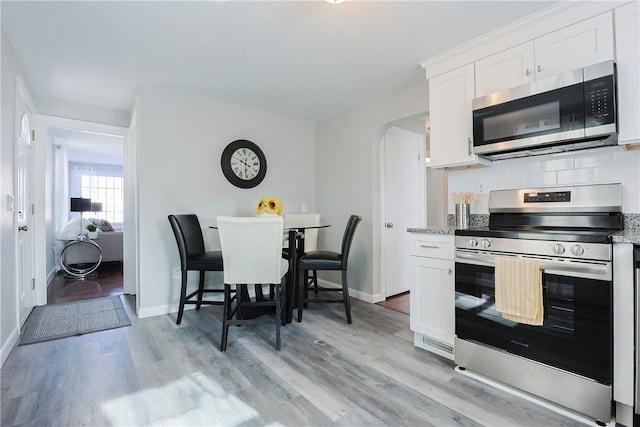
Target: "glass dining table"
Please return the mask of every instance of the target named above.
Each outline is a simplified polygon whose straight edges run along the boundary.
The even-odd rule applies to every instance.
[[[299,257],[304,254],[304,241],[305,231],[311,229],[320,229],[330,227],[330,224],[322,222],[316,223],[308,223],[292,221],[287,221],[284,230],[287,236],[288,248],[284,248],[284,254],[289,264],[289,268],[287,276],[284,295],[285,295],[284,307],[282,314],[282,324],[291,323],[293,318],[293,311],[296,307],[297,301],[296,293],[298,288],[298,281],[302,280],[297,267]],[[258,307],[251,311],[243,310],[242,315],[246,318],[256,317],[262,314]],[[247,289],[243,287],[245,293],[240,295],[241,300],[250,298]],[[256,298],[263,298],[261,287],[256,287]],[[217,229],[217,226],[210,226],[208,228]],[[295,250],[288,250],[293,247]]]
[[[326,228],[331,225],[327,223],[316,223],[314,224],[296,223],[292,221],[285,224],[285,231],[288,235],[288,242],[289,248],[296,248],[293,251],[287,250],[289,269],[287,284],[285,291],[286,298],[283,313],[283,323],[291,323],[293,314],[293,310],[296,306],[298,300],[296,294],[298,287],[298,281],[304,279],[299,275],[298,264],[298,258],[304,254],[304,241],[305,231],[311,229],[317,229]]]

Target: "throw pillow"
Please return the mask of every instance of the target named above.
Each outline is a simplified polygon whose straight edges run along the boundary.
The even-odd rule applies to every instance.
[[[104,219],[103,219],[92,218],[88,220],[95,224],[100,231],[105,232],[109,232],[114,231],[114,229],[110,223],[110,222]]]

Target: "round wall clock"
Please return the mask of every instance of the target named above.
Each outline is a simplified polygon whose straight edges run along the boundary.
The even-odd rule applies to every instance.
[[[266,158],[262,150],[253,142],[246,140],[236,140],[227,145],[224,150],[221,157],[221,167],[224,175],[230,183],[240,188],[252,188],[260,184],[265,177],[267,168]]]

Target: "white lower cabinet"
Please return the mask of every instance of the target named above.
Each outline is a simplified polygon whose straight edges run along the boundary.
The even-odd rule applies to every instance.
[[[454,236],[443,234],[415,234],[413,239],[412,266],[414,277],[410,294],[410,327],[414,334],[414,345],[453,360],[454,356],[455,312],[454,261]]]

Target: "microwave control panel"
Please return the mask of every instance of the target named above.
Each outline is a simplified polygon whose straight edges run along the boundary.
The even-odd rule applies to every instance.
[[[585,127],[591,127],[605,125],[615,122],[615,94],[614,77],[610,75],[585,82],[584,86],[585,106]]]

